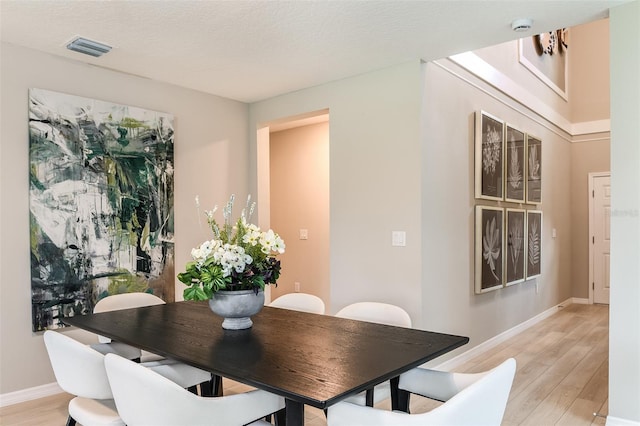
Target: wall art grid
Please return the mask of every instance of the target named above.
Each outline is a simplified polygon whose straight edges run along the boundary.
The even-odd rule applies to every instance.
[[[474,129],[475,165],[475,197],[486,205],[475,205],[475,293],[479,294],[524,282],[537,277],[541,274],[542,229],[542,210],[529,210],[534,205],[540,206],[542,202],[542,143],[541,139],[518,129],[500,118],[482,110],[475,111]]]
[[[62,327],[61,317],[90,313],[96,301],[109,294],[137,291],[151,292],[168,301],[174,301],[173,184],[173,117],[169,114],[38,89],[29,89],[30,223],[32,326],[33,331]]]

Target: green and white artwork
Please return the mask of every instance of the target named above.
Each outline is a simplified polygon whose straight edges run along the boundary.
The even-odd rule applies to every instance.
[[[32,326],[34,331],[62,327],[61,317],[90,313],[96,301],[109,294],[139,291],[150,292],[168,301],[174,301],[173,184],[173,117],[169,114],[38,89],[29,89],[30,212]]]

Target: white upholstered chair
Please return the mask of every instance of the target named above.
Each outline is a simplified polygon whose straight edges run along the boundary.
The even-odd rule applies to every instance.
[[[221,378],[203,370],[142,350],[124,343],[113,341],[109,338],[102,336],[98,336],[99,343],[90,346],[102,354],[114,353],[128,359],[143,362],[146,366],[162,370],[172,380],[195,393],[197,385],[200,385],[202,395],[222,394]],[[164,300],[150,293],[137,292],[112,295],[102,298],[96,303],[93,312],[98,313],[127,309],[165,304]],[[171,376],[178,371],[183,377]]]
[[[99,300],[94,307],[93,313],[99,313],[127,309],[148,306],[160,305],[165,303],[162,299],[150,293],[135,292],[107,296]],[[144,361],[158,361],[163,359],[163,357],[145,351],[143,356],[142,351],[138,348],[118,342],[114,342],[109,338],[102,336],[98,336],[99,343],[92,345],[92,348],[104,354],[111,353],[115,353],[128,359]]]
[[[120,419],[116,410],[104,365],[104,355],[86,345],[58,332],[49,330],[44,332],[44,341],[57,382],[62,389],[77,397],[70,401],[68,425],[74,425],[76,421],[83,425],[120,425],[124,424]],[[159,374],[174,382],[178,387],[187,388],[192,383],[197,383],[207,380],[209,373],[181,363],[165,363],[149,362],[139,364],[142,368],[146,368]]]
[[[412,322],[408,313],[403,309],[395,305],[378,302],[357,302],[343,308],[334,316],[338,317],[364,321],[401,327],[411,328]],[[390,385],[388,381],[375,386],[374,390],[370,390],[351,396],[345,400],[355,404],[372,406],[390,397],[391,396]],[[367,395],[370,400],[367,404]]]
[[[325,305],[322,299],[314,295],[305,293],[289,293],[279,297],[270,303],[269,306],[288,309],[305,312],[320,314],[325,314]]]
[[[68,409],[69,416],[67,426],[73,426],[78,422],[83,425],[108,426],[124,425],[117,412],[104,366],[104,356],[91,348],[60,333],[49,330],[44,333],[44,341],[58,385],[66,392],[76,396],[69,402]]]
[[[105,358],[105,366],[117,408],[123,421],[129,426],[134,426],[223,425],[268,424],[260,419],[285,408],[284,398],[262,390],[255,390],[244,393],[214,398],[204,398],[190,393],[169,380],[138,364],[114,354],[108,354]]]
[[[413,393],[430,395],[447,402],[426,413],[414,414],[395,412],[357,405],[346,402],[341,402],[329,408],[327,422],[328,426],[351,426],[400,425],[405,426],[422,425],[432,425],[445,426],[449,425],[468,426],[500,425],[503,417],[516,370],[516,361],[512,357],[486,373],[468,374],[439,372],[418,368],[401,375],[400,380],[404,389]]]

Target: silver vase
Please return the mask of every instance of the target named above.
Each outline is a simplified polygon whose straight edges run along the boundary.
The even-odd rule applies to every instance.
[[[259,290],[257,294],[254,290],[249,290],[229,291],[221,290],[214,293],[209,302],[210,309],[216,314],[224,318],[222,325],[223,328],[229,330],[236,330],[247,329],[251,327],[253,323],[250,317],[258,313],[264,307],[264,290]]]

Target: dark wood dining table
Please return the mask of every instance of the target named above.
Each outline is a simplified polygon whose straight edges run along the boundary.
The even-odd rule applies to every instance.
[[[468,337],[391,326],[265,306],[258,314],[252,317],[253,325],[251,329],[236,331],[225,330],[221,328],[222,319],[213,313],[206,302],[185,301],[153,306],[63,318],[66,324],[78,327],[151,352],[172,358],[230,379],[283,396],[286,404],[286,425],[302,425],[304,421],[304,405],[325,409],[352,394],[367,390],[380,383],[392,379],[392,388],[397,386],[397,378],[400,374],[468,343]]]

